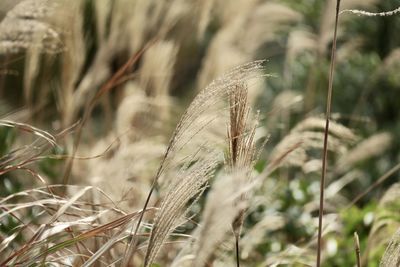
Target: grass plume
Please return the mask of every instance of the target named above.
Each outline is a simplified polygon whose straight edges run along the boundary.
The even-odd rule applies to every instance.
[[[235,68],[221,77],[215,80],[196,96],[182,116],[173,133],[166,150],[161,163],[152,182],[151,188],[144,204],[143,211],[147,208],[148,204],[160,177],[171,162],[173,156],[190,142],[211,122],[209,121],[202,121],[202,115],[211,110],[219,103],[228,97],[232,91],[236,89],[238,84],[245,82],[253,78],[259,77],[259,72],[263,67],[263,61],[254,61]],[[137,234],[144,215],[142,213],[133,232],[133,236],[132,241],[126,251],[125,258],[123,265],[127,266],[136,249],[137,241]]]
[[[167,238],[170,232],[174,230],[180,220],[182,220],[187,210],[187,206],[192,199],[197,199],[204,189],[212,173],[218,162],[218,154],[212,155],[212,153],[208,158],[204,159],[195,158],[180,170],[167,192],[165,198],[161,204],[160,209],[154,221],[152,228],[144,262],[145,267],[151,266],[161,247]]]
[[[400,264],[400,227],[394,235],[393,235],[389,244],[386,249],[379,266],[382,267],[388,267],[399,266]]]
[[[249,116],[250,110],[247,96],[248,92],[245,85],[238,85],[237,89],[231,93],[229,97],[230,121],[228,128],[228,139],[229,143],[227,157],[228,165],[231,172],[239,172],[246,177],[245,178],[250,179],[250,176],[255,159],[257,151],[255,147],[255,135],[257,124],[256,122],[253,126],[249,126]],[[236,262],[237,267],[240,267],[240,252],[239,245],[240,235],[244,220],[245,210],[242,208],[232,224],[232,226],[235,238]],[[243,195],[239,197],[243,201],[246,195]]]

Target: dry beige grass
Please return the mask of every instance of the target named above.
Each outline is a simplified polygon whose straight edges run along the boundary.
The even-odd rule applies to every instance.
[[[377,250],[384,248],[389,244],[389,246],[386,253],[382,259],[381,266],[397,266],[389,264],[398,262],[398,250],[396,251],[396,232],[400,226],[400,222],[397,220],[398,216],[398,200],[400,196],[400,183],[394,183],[384,194],[379,203],[378,210],[375,215],[372,228],[369,234],[367,246],[362,257],[362,264],[365,265],[371,257],[376,256]],[[394,254],[387,254],[388,251],[392,251]],[[392,240],[389,239],[393,236]]]
[[[233,67],[255,59],[257,50],[263,44],[270,42],[277,36],[279,32],[292,23],[298,21],[301,16],[293,10],[282,4],[269,2],[263,3],[256,1],[215,1],[215,13],[222,17],[216,19],[222,22],[221,28],[213,38],[210,44],[202,64],[198,80],[198,88],[202,88],[212,80]],[[253,104],[260,93],[262,86],[251,87],[249,91],[249,102]]]
[[[307,168],[307,163],[312,163],[313,159],[308,156],[307,151],[314,149],[322,149],[323,145],[323,137],[319,132],[323,131],[324,124],[324,120],[317,117],[310,117],[297,124],[288,135],[287,135],[276,145],[269,158],[269,169],[274,169],[282,165],[288,164],[292,166],[297,166]],[[330,140],[328,148],[330,151],[340,154],[344,154],[347,152],[349,144],[354,143],[357,139],[356,135],[349,129],[337,123],[332,122],[330,129]]]
[[[392,237],[390,242],[383,256],[379,266],[382,267],[386,267],[399,266],[400,264],[400,228]]]
[[[241,195],[245,194],[245,179],[246,175],[245,172],[238,172],[234,174],[218,177],[213,185],[211,190],[209,193],[200,224],[200,228],[194,234],[196,241],[193,246],[193,261],[192,266],[200,267],[212,264],[215,259],[215,254],[221,244],[232,229],[232,222],[241,214],[242,210],[246,208],[245,200],[241,200]]]
[[[15,6],[12,10],[8,12],[6,16],[0,24],[0,54],[11,53],[18,53],[25,49],[32,47],[36,47],[41,50],[52,53],[61,51],[63,46],[59,32],[46,21],[52,16],[58,1],[40,0],[25,0]]]
[[[392,143],[392,138],[391,134],[387,133],[378,133],[366,139],[361,142],[355,147],[343,156],[337,163],[337,167],[340,171],[344,171],[348,170],[357,163],[372,157],[378,156],[382,154],[389,148]]]
[[[144,267],[151,266],[160,249],[172,231],[176,228],[183,218],[188,209],[187,207],[192,199],[195,199],[203,192],[208,181],[212,177],[212,172],[218,162],[218,154],[214,155],[211,152],[206,159],[197,158],[193,158],[193,161],[188,161],[184,167],[178,172],[176,177],[172,182],[161,205],[158,213],[154,221],[144,262]]]
[[[76,159],[92,159],[73,165],[74,182],[101,187],[67,187],[66,197],[52,196],[51,187],[29,190],[0,201],[3,212],[0,217],[25,215],[31,207],[40,210],[40,225],[22,222],[19,226],[35,243],[17,243],[17,234],[1,236],[0,253],[14,253],[8,262],[38,264],[42,259],[84,266],[98,265],[129,264],[131,254],[134,265],[143,262],[148,267],[159,258],[160,265],[173,262],[172,266],[230,266],[235,264],[232,243],[240,244],[242,261],[248,264],[256,258],[264,267],[295,264],[313,265],[315,238],[296,247],[288,245],[283,251],[260,255],[256,247],[265,240],[263,234],[278,230],[285,224],[284,214],[262,213],[252,229],[243,225],[245,215],[261,206],[267,211],[275,188],[279,191],[290,169],[296,171],[295,179],[312,176],[321,171],[321,160],[317,155],[323,147],[324,120],[314,116],[305,119],[290,130],[285,128],[289,124],[292,114],[303,112],[303,103],[312,98],[312,94],[302,95],[296,92],[291,80],[291,66],[302,54],[309,53],[316,62],[325,57],[331,44],[334,18],[330,14],[335,0],[326,1],[318,33],[303,25],[304,17],[289,7],[276,1],[240,0],[172,0],[167,2],[155,0],[89,0],[95,19],[85,19],[87,1],[25,0],[14,7],[0,24],[0,54],[24,53],[24,93],[28,114],[49,104],[49,95],[57,101],[53,111],[61,118],[53,123],[62,129],[72,124],[93,104],[83,136],[84,144],[77,148]],[[344,188],[364,175],[362,171],[354,168],[359,162],[381,155],[391,144],[391,137],[387,133],[377,134],[361,142],[354,132],[338,123],[331,123],[328,148],[335,158],[331,160],[335,168],[329,169],[325,211],[333,214],[323,215],[327,225],[323,233],[339,234],[343,229],[336,211],[350,201],[340,193]],[[259,78],[264,76],[263,61],[250,62],[257,57],[259,49],[285,35],[293,24],[297,29],[288,34],[284,79],[285,90],[277,96],[268,114],[261,114],[270,129],[283,127],[281,140],[265,158],[267,166],[263,173],[256,175],[253,166],[258,155],[255,143],[265,130],[252,119],[251,108],[266,87]],[[0,159],[0,174],[18,168],[17,162],[34,159],[47,148],[55,145],[55,137],[35,127],[3,120],[0,124],[25,130],[46,140],[47,144],[37,147],[33,144]],[[170,95],[184,91],[189,95],[198,88],[203,88],[184,113],[180,121],[176,120],[178,102]],[[388,243],[380,231],[392,233],[394,222],[383,220],[375,222],[370,242]],[[398,263],[398,231],[388,247],[381,264],[386,267]],[[202,206],[200,223],[190,235],[175,230],[190,220],[186,215],[199,212]],[[362,44],[362,39],[345,40],[338,52],[338,61],[346,59],[349,53]],[[315,228],[316,198],[312,198],[303,208],[307,219],[301,222]],[[343,3],[344,9],[365,8],[373,10],[377,0],[349,0]],[[399,52],[395,50],[384,62],[380,70],[381,75],[397,69]],[[388,191],[380,205],[381,209],[398,196],[397,187]],[[204,206],[194,204],[209,185]],[[367,15],[388,15],[398,13],[397,9],[388,13],[348,12]],[[41,73],[43,69],[56,72],[50,81]],[[35,170],[25,169],[46,185],[48,177],[36,176]],[[67,151],[72,151],[71,140],[66,140]],[[128,66],[115,81],[113,75]],[[177,127],[168,143],[168,138],[175,123]],[[96,45],[92,47],[88,41],[93,35]],[[9,202],[21,197],[21,205]],[[96,97],[105,88],[106,92],[101,99]],[[140,210],[145,202],[146,216]],[[129,56],[131,64],[122,65]],[[310,71],[310,81],[315,75],[315,71]],[[15,241],[17,249],[9,249]],[[48,237],[55,239],[46,244]]]

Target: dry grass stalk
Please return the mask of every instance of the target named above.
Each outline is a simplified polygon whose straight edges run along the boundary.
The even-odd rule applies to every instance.
[[[55,53],[59,52],[63,49],[63,45],[61,41],[60,33],[55,30],[46,20],[50,17],[59,1],[43,0],[26,0],[16,5],[11,11],[9,11],[4,19],[0,24],[0,54],[7,53],[18,53],[30,47],[34,46],[45,52]]]
[[[341,158],[339,160],[337,164],[337,168],[341,171],[346,171],[352,166],[353,166],[357,163],[372,157],[379,156],[389,148],[392,143],[392,135],[388,133],[380,133],[372,136],[366,139],[361,142],[354,148],[347,153]]]
[[[324,134],[324,144],[322,164],[322,172],[320,184],[320,202],[319,213],[318,228],[317,251],[317,257],[316,266],[320,267],[321,260],[322,240],[322,235],[324,204],[324,198],[325,180],[327,164],[328,154],[328,147],[329,127],[331,112],[331,108],[333,85],[333,80],[335,63],[336,53],[337,31],[338,26],[339,14],[341,0],[337,0],[336,3],[335,28],[334,26],[333,44],[332,48],[330,69],[328,91],[326,105],[327,103],[326,112],[326,122]]]
[[[379,266],[382,267],[391,267],[400,266],[400,227],[394,235],[393,235],[389,244],[386,249]]]
[[[239,84],[235,90],[229,95],[230,117],[230,123],[228,127],[228,139],[229,143],[227,157],[228,165],[233,172],[237,169],[244,170],[248,173],[252,168],[255,158],[257,152],[255,146],[255,134],[257,126],[258,126],[257,121],[251,126],[249,124],[250,109],[247,97],[247,87],[243,84]]]
[[[292,110],[297,112],[301,110],[301,106],[304,100],[302,94],[299,93],[294,91],[288,90],[286,90],[274,97],[274,100],[271,111],[270,110],[269,114],[273,115],[277,113],[279,114],[278,118],[285,114],[289,113]],[[275,123],[275,119],[276,120],[275,116],[271,116],[271,120]]]
[[[18,192],[0,200],[1,215],[0,220],[9,217],[17,219],[18,225],[14,230],[14,234],[0,244],[1,266],[18,265],[31,266],[50,262],[61,265],[71,264],[71,260],[77,264],[82,256],[91,255],[89,240],[108,232],[117,231],[138,216],[138,212],[126,214],[115,208],[113,203],[99,188],[70,186],[71,191],[77,191],[73,195],[64,197],[51,194],[47,190],[57,190],[61,186],[50,186]],[[103,225],[99,224],[100,219],[110,213],[123,216],[116,220]],[[93,193],[99,193],[100,198],[98,203],[93,203],[85,200]],[[15,238],[21,233],[28,239],[22,242]],[[25,215],[33,211],[35,216],[31,218]],[[6,246],[12,243],[14,246]]]
[[[264,44],[274,40],[279,34],[291,24],[299,20],[301,15],[285,5],[275,2],[261,2],[253,0],[239,0],[235,1],[215,1],[215,6],[212,10],[218,17],[214,19],[221,22],[221,28],[212,39],[206,54],[203,60],[198,80],[198,88],[204,88],[209,82],[233,67],[246,62],[253,60],[256,55],[256,51]],[[249,102],[253,103],[261,92],[262,86],[249,88]]]
[[[355,204],[356,203],[361,199],[386,180],[394,174],[400,170],[400,163],[399,163],[394,166],[391,169],[381,176],[370,186],[360,194],[354,198],[350,204],[346,207],[348,208]]]
[[[193,256],[194,260],[192,266],[198,267],[207,266],[213,262],[213,257],[219,244],[223,241],[227,234],[232,228],[232,223],[246,206],[245,201],[241,200],[241,196],[246,192],[245,183],[246,185],[245,172],[237,172],[230,175],[225,175],[218,177],[213,185],[211,190],[208,194],[205,206],[199,228],[195,234],[196,240],[193,246]]]
[[[361,267],[361,263],[360,248],[359,236],[358,236],[357,232],[354,232],[354,240],[355,248],[357,267]]]
[[[248,92],[245,85],[238,85],[235,91],[233,91],[229,97],[230,113],[230,123],[228,127],[228,139],[229,143],[227,157],[228,165],[231,172],[235,172],[239,171],[246,176],[244,177],[249,178],[255,159],[257,151],[255,147],[255,134],[257,126],[257,122],[253,126],[249,126],[249,116],[250,110],[247,96]],[[232,224],[232,226],[235,238],[236,254],[236,258],[237,266],[240,266],[240,258],[239,243],[240,235],[244,220],[245,210],[241,209]],[[242,195],[239,200],[243,201],[246,195]]]
[[[241,253],[241,257],[247,259],[245,258],[250,258],[251,254],[259,244],[263,242],[267,232],[272,232],[281,229],[285,224],[285,219],[282,215],[276,214],[267,214],[249,230],[244,232],[244,236],[241,239],[242,248]]]
[[[202,91],[198,94],[189,107],[183,115],[181,120],[176,128],[175,132],[171,140],[170,147],[171,147],[170,152],[177,150],[179,144],[186,144],[193,136],[193,132],[197,132],[205,126],[203,125],[196,125],[195,122],[204,114],[214,107],[218,103],[219,103],[228,97],[236,89],[238,84],[247,82],[249,79],[260,77],[258,72],[262,70],[263,61],[253,61],[255,62],[248,63],[235,68],[231,71],[219,78],[215,80]],[[186,130],[191,128],[191,131]],[[192,129],[194,126],[196,129]]]
[[[164,134],[169,131],[170,122],[171,100],[164,92],[159,95],[151,96],[147,96],[145,90],[132,81],[126,85],[123,99],[118,108],[116,115],[115,127],[117,135],[126,135],[129,142],[140,142],[140,139],[145,139],[152,137],[162,139],[163,145],[166,142]]]
[[[145,267],[151,266],[151,265],[168,236],[175,228],[187,211],[187,206],[191,200],[199,196],[203,191],[218,161],[218,154],[211,154],[208,158],[204,159],[195,158],[191,161],[182,169],[180,171],[175,179],[172,183],[162,203],[153,225],[145,258],[144,263]]]
[[[324,130],[325,124],[325,120],[321,118],[315,117],[310,117],[297,124],[293,131],[302,131],[315,129],[316,130]],[[348,128],[338,123],[332,122],[329,128],[329,132],[334,136],[338,137],[343,140],[354,141],[357,139],[356,135]]]
[[[310,117],[298,123],[274,148],[269,157],[269,163],[265,170],[271,172],[280,167],[286,165],[302,167],[306,171],[311,166],[307,166],[308,163],[313,164],[315,163],[312,158],[308,155],[307,151],[318,149],[319,150],[323,149],[323,144],[324,138],[321,134],[321,132],[324,128],[325,121],[323,119],[315,117]],[[345,155],[349,143],[353,143],[358,137],[349,129],[338,123],[332,121],[330,122],[329,135],[330,140],[327,149],[340,155]]]
[[[195,97],[195,98],[182,116],[172,135],[161,163],[152,183],[149,193],[145,202],[143,210],[147,208],[155,187],[160,177],[164,172],[166,168],[172,161],[175,155],[191,142],[195,137],[199,137],[199,133],[203,131],[210,121],[202,121],[202,116],[207,113],[229,96],[232,91],[235,90],[238,84],[243,83],[253,78],[259,77],[258,71],[262,70],[263,61],[255,61],[237,67],[220,78],[215,80]],[[123,265],[127,266],[136,249],[137,239],[137,233],[143,218],[143,213],[136,226],[133,234],[134,236],[131,243],[127,249]],[[147,257],[153,256],[153,252]],[[211,144],[210,150],[214,149]]]
[[[329,44],[335,39],[333,39],[335,28],[335,22],[336,18],[335,13],[331,11],[334,10],[336,6],[336,0],[328,0],[325,5],[324,12],[321,17],[318,43],[319,51],[320,55],[325,55],[329,50]],[[341,7],[345,9],[362,8],[367,8],[374,7],[378,0],[349,0],[341,2]],[[341,29],[337,29],[337,36],[340,37],[344,33]]]
[[[112,61],[121,56],[127,57],[126,52],[130,55],[141,53],[143,48],[162,40],[166,39],[166,36],[169,32],[189,10],[186,2],[181,0],[175,0],[168,3],[153,0],[145,1],[136,1],[126,0],[110,1],[95,1],[94,5],[97,11],[96,15],[100,22],[99,35],[102,39],[99,43],[99,47],[96,52],[93,62],[77,86],[74,95],[74,101],[75,105],[74,114],[75,118],[78,112],[85,104],[85,99],[90,99],[96,89],[112,77]],[[111,28],[105,32],[107,22]]]
[[[118,85],[120,81],[123,77],[130,69],[140,58],[145,51],[153,44],[149,43],[148,45],[128,59],[128,61],[112,76],[110,80],[103,85],[99,90],[95,92],[94,96],[86,101],[86,106],[83,113],[81,121],[74,140],[73,141],[72,152],[72,156],[66,164],[63,179],[63,184],[68,184],[70,176],[73,166],[74,162],[74,158],[80,144],[83,127],[89,118],[98,101],[103,95],[108,93]]]
[[[30,133],[46,140],[51,146],[55,147],[57,146],[55,137],[49,133],[45,131],[28,124],[24,123],[20,123],[12,121],[6,120],[0,120],[0,126],[13,128],[17,129],[21,131]]]
[[[336,0],[326,0],[323,12],[321,13],[318,31],[311,33],[311,36],[316,35],[314,46],[318,48],[313,50],[314,51],[315,63],[309,72],[305,97],[305,110],[310,111],[315,108],[315,101],[317,89],[317,81],[316,76],[324,58],[328,55],[330,46],[333,42],[333,38],[335,30],[335,14],[331,11],[335,9]],[[372,7],[379,1],[375,0],[348,0],[341,3],[342,7],[347,9],[358,8],[365,8]],[[337,30],[337,36],[340,37],[344,34],[340,26]],[[352,36],[348,41],[352,42],[355,38]],[[305,28],[304,31],[310,31],[310,28]],[[313,39],[308,39],[309,43]],[[297,44],[300,46],[300,42]],[[285,76],[290,76],[290,74]]]
[[[291,245],[283,251],[275,255],[268,257],[263,264],[263,266],[275,267],[282,266],[298,266],[313,266],[314,259],[312,251],[309,247],[298,247],[294,245]]]
[[[375,17],[376,16],[382,16],[380,17],[389,16],[395,15],[399,13],[400,13],[400,7],[390,11],[380,12],[377,13],[354,9],[346,9],[341,11],[340,14],[346,13],[350,13],[363,16]]]
[[[147,194],[154,174],[157,170],[157,166],[165,151],[165,139],[163,135],[168,130],[170,107],[170,99],[168,95],[169,85],[172,77],[177,48],[173,41],[165,42],[160,41],[150,47],[144,54],[138,82],[128,82],[123,89],[123,98],[117,110],[115,127],[121,143],[114,153],[107,158],[89,162],[91,173],[91,183],[98,186],[102,185],[109,194],[118,198],[129,195],[129,199],[124,206],[128,208],[139,207]],[[97,154],[99,150],[102,151],[115,136],[111,133],[93,148],[98,151],[90,154]],[[111,175],[117,178],[118,182],[108,180]]]
[[[196,241],[192,248],[194,261],[192,266],[202,266],[213,263],[216,256],[215,251],[231,228],[233,230],[236,242],[236,265],[239,265],[239,238],[244,218],[246,203],[246,193],[251,190],[250,177],[252,168],[257,152],[254,145],[255,141],[255,133],[257,126],[257,122],[250,124],[250,109],[247,96],[247,89],[246,85],[242,83],[238,83],[233,90],[229,92],[229,112],[228,139],[228,151],[226,155],[226,161],[229,175],[225,175],[218,177],[211,190],[208,196],[201,223],[201,228],[195,233]]]
[[[46,179],[41,176],[38,172],[32,169],[31,165],[36,162],[42,159],[42,155],[51,148],[57,148],[56,137],[45,131],[24,123],[20,123],[8,120],[0,120],[0,126],[5,127],[14,128],[21,132],[25,132],[35,137],[40,137],[36,139],[27,138],[28,143],[17,148],[15,148],[0,157],[0,176],[14,171],[21,170],[39,181],[42,185],[47,185]]]
[[[146,51],[143,56],[143,63],[140,70],[140,83],[141,87],[145,89],[147,95],[155,97],[167,97],[168,95],[171,79],[173,74],[174,66],[178,50],[177,46],[174,42],[170,41],[160,41],[155,44]]]
[[[400,223],[398,219],[400,192],[400,183],[394,183],[384,194],[380,200],[378,206],[374,215],[374,219],[372,227],[369,233],[367,246],[362,258],[362,265],[366,266],[370,258],[378,256],[376,253],[378,248],[383,248],[390,244],[390,237],[394,234],[393,242],[388,246],[394,254],[387,254],[388,250],[387,249],[384,256],[380,264],[384,264],[384,258],[387,264],[382,266],[398,266],[399,260],[398,247],[399,243],[396,240],[396,232],[400,227]]]
[[[197,33],[197,37],[200,41],[202,39],[209,23],[212,18],[212,10],[215,4],[216,0],[207,0],[203,1],[199,1],[199,13],[200,13],[199,17]]]
[[[76,121],[76,113],[78,108],[76,104],[77,100],[74,97],[76,86],[80,80],[84,68],[85,60],[87,60],[84,28],[85,23],[84,18],[84,1],[78,0],[73,2],[62,0],[63,6],[54,15],[53,21],[54,20],[59,28],[66,29],[67,33],[65,34],[63,39],[66,47],[65,51],[61,54],[63,63],[62,68],[61,79],[62,89],[56,91],[57,93],[57,101],[60,107],[61,117],[61,126],[66,127]]]
[[[316,41],[317,36],[314,34],[310,32],[303,30],[295,30],[291,31],[288,38],[288,42],[286,54],[286,63],[288,64],[293,63],[297,56],[306,51],[312,51],[317,48],[317,39]]]

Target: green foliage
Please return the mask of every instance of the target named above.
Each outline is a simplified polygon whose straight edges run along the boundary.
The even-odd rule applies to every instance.
[[[60,156],[67,155],[66,151],[62,147],[58,146],[55,146],[50,153],[50,156],[44,158],[39,161],[38,166],[40,171],[54,181],[57,181],[64,165],[65,161],[65,160],[57,158],[57,156]]]
[[[0,157],[2,157],[4,156],[11,151],[11,148],[16,138],[16,133],[14,129],[7,127],[0,127]]]

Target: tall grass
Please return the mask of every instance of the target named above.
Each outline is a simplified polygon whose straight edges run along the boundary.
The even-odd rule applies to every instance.
[[[336,57],[337,32],[339,16],[340,9],[340,5],[341,1],[337,0],[336,9],[335,20],[335,24],[331,57],[331,62],[330,66],[328,90],[326,104],[326,111],[325,115],[326,119],[324,134],[323,156],[322,163],[322,172],[320,184],[320,201],[319,210],[318,233],[317,256],[317,261],[316,266],[320,267],[321,263],[322,236],[323,219],[324,207],[324,200],[325,182],[327,169],[328,149],[328,136],[331,113],[332,98],[333,90],[333,84],[334,72]]]
[[[346,37],[347,23],[353,19],[352,14],[376,17],[397,15],[399,8],[386,12],[372,12],[377,5],[376,1],[328,1],[318,4],[321,13],[314,28],[301,8],[304,3],[265,1],[193,1],[173,0],[168,3],[156,0],[106,1],[23,0],[9,9],[0,24],[0,69],[5,68],[0,95],[5,97],[7,106],[26,105],[18,113],[3,116],[0,120],[0,201],[0,266],[62,266],[243,266],[328,266],[343,262],[365,266],[371,258],[382,266],[397,266],[399,262],[398,184],[392,181],[400,166],[383,158],[396,144],[396,134],[372,124],[373,132],[365,138],[367,127],[349,128],[355,117],[334,113],[334,99],[342,97],[336,91],[335,65],[345,66],[350,50],[362,44]],[[397,51],[392,51],[375,75],[396,69]],[[325,80],[328,87],[325,115],[317,105],[320,86]],[[339,251],[332,257],[332,241],[340,240]],[[271,71],[279,72],[282,66],[284,76],[265,74]],[[373,204],[371,192],[379,196],[379,203]],[[271,57],[272,61],[254,60],[260,57]],[[21,73],[16,79],[11,73]],[[356,8],[373,9],[367,12]]]

